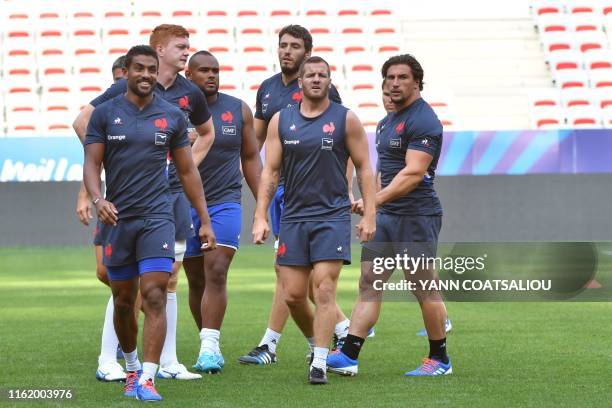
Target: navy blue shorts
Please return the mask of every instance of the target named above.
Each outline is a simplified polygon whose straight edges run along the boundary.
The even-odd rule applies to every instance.
[[[272,232],[275,237],[278,237],[280,232],[280,222],[284,208],[284,185],[279,185],[275,194],[269,207],[269,211],[272,227]]]
[[[312,266],[315,262],[329,260],[342,260],[346,266],[351,263],[350,234],[351,230],[350,221],[308,221],[304,222],[281,223],[280,228],[279,244],[276,261],[277,265],[296,266]]]
[[[373,240],[363,245],[361,261],[370,260],[370,257],[379,255],[392,256],[399,254],[407,253],[414,256],[436,257],[438,238],[441,227],[442,220],[442,216],[415,216],[397,215],[378,212],[376,219],[376,232]]]
[[[173,258],[162,257],[160,258],[149,258],[143,259],[135,263],[126,265],[107,267],[107,273],[110,280],[113,281],[129,280],[149,272],[166,272],[170,274],[172,272]]]
[[[173,213],[175,225],[175,241],[182,241],[194,235],[194,227],[192,221],[190,209],[191,209],[189,201],[183,192],[177,192],[175,193],[171,193],[171,198],[173,205]]]
[[[229,202],[215,205],[208,207],[209,217],[210,215],[213,231],[217,240],[217,245],[229,247],[237,250],[239,246],[242,213],[240,203]],[[195,210],[191,209],[192,220],[195,228],[195,232],[191,237],[187,239],[187,248],[185,253],[185,257],[194,257],[202,255],[201,244],[202,244],[198,234],[201,222]]]
[[[94,246],[102,246],[104,242],[104,228],[107,226],[98,220],[95,227],[93,241]]]
[[[116,267],[135,264],[147,258],[168,258],[174,261],[175,227],[172,220],[166,219],[127,218],[118,220],[117,226],[107,226],[104,239],[103,262],[106,267]]]

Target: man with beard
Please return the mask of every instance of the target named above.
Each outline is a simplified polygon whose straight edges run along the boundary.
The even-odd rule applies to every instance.
[[[270,123],[266,140],[266,161],[258,194],[253,227],[253,239],[256,244],[262,244],[270,233],[266,210],[276,190],[281,170],[286,180],[285,207],[281,220],[276,264],[279,270],[279,279],[286,302],[296,323],[304,335],[315,339],[309,372],[309,383],[314,384],[327,384],[326,361],[336,318],[336,284],[343,264],[350,264],[350,213],[351,203],[348,196],[346,170],[349,157],[354,161],[364,205],[364,216],[357,226],[358,238],[363,242],[369,241],[375,233],[374,180],[370,166],[367,139],[360,121],[356,115],[341,105],[330,101],[327,95],[331,86],[330,67],[324,59],[314,56],[305,60],[299,71],[299,85],[303,92],[303,98],[297,107],[291,106],[274,115]],[[314,317],[308,300],[309,284],[311,280],[315,307]]]
[[[312,36],[306,28],[298,25],[288,25],[281,30],[278,35],[279,41],[277,50],[281,72],[263,81],[257,92],[254,128],[260,151],[265,141],[269,123],[274,114],[289,106],[297,106],[302,98],[302,93],[298,83],[298,75],[299,69],[304,60],[310,57],[313,45]],[[238,361],[244,364],[271,364],[277,362],[276,349],[282,333],[289,316],[289,310],[283,299],[282,287],[278,283],[278,266],[274,265],[277,278],[274,296],[266,331],[258,345],[245,355],[241,356]],[[278,249],[278,239],[280,227],[280,221],[284,206],[284,190],[285,186],[283,174],[281,174],[278,187],[269,207],[272,226],[272,232],[275,238],[275,249]],[[344,338],[348,332],[349,321],[338,306],[336,308],[336,317],[335,338]],[[328,94],[329,99],[336,103],[341,104],[341,99],[335,87],[331,85]],[[314,346],[314,338],[307,339],[310,349]],[[352,165],[346,172],[352,172]]]
[[[155,89],[156,94],[180,109],[194,127],[199,136],[193,145],[192,150],[196,166],[203,160],[214,140],[214,128],[204,95],[195,85],[179,74],[185,68],[189,54],[189,33],[183,26],[163,24],[154,29],[150,36],[150,46],[156,50],[159,58],[159,79]],[[185,366],[178,361],[176,349],[176,329],[178,317],[177,294],[178,276],[186,246],[186,239],[193,235],[193,230],[189,205],[184,194],[173,163],[169,161],[168,174],[176,233],[175,261],[169,282],[167,298],[167,315],[168,321],[166,338],[161,359],[160,377],[185,380],[200,379],[201,375],[188,372]],[[116,96],[126,92],[126,80],[120,80],[84,108],[75,121],[74,127],[78,135],[83,135],[92,110],[98,105]],[[205,225],[210,229],[209,220],[202,220]],[[86,193],[79,196],[87,200]]]
[[[374,281],[389,278],[392,270],[385,272],[385,278],[379,274],[374,274],[372,266],[374,257],[394,257],[399,254],[417,257],[432,258],[436,256],[437,243],[442,220],[442,207],[434,188],[435,171],[442,146],[443,128],[432,108],[421,97],[424,73],[420,64],[412,55],[404,54],[387,59],[382,68],[382,75],[394,106],[394,111],[388,115],[377,134],[377,148],[382,189],[376,193],[377,229],[374,239],[363,247],[361,265],[360,293],[352,313],[349,334],[341,349],[329,356],[327,363],[330,371],[343,375],[355,376],[358,371],[358,357],[365,340],[368,328],[375,324],[380,314],[383,292],[375,289]],[[445,322],[447,318],[446,308],[438,290],[417,290],[412,291],[419,302],[429,341],[429,355],[417,369],[405,373],[406,376],[438,376],[452,373],[451,363],[446,350]],[[415,281],[436,279],[435,272],[431,266],[404,271],[406,279]],[[364,212],[363,202],[359,199],[352,208],[356,213]]]
[[[104,236],[104,261],[110,281],[115,307],[114,317],[115,329],[125,356],[127,374],[124,395],[147,401],[158,401],[162,399],[154,385],[166,331],[166,292],[174,258],[175,228],[166,173],[166,156],[172,154],[187,196],[202,219],[208,218],[205,200],[198,173],[191,156],[187,134],[187,123],[181,111],[154,94],[159,63],[155,50],[148,46],[135,46],[130,49],[125,60],[128,72],[127,91],[98,106],[93,112],[87,129],[85,146],[84,182],[100,220],[109,227]],[[138,328],[134,310],[135,298],[140,289],[144,314],[144,364],[139,363],[136,346]],[[199,231],[200,238],[214,249],[214,236],[208,226],[202,226]],[[103,199],[100,188],[102,162],[106,172],[107,193]]]
[[[238,248],[241,226],[241,191],[242,183],[241,164],[246,181],[254,196],[257,192],[261,171],[261,161],[253,127],[253,118],[250,108],[243,100],[219,92],[219,62],[209,51],[199,51],[189,59],[187,77],[205,94],[215,127],[216,138],[207,156],[198,167],[207,199],[208,208],[217,242],[218,248],[203,255],[199,236],[193,236],[187,240],[184,266],[189,282],[189,302],[193,317],[200,331],[201,347],[194,369],[208,373],[216,373],[222,370],[224,363],[219,344],[221,327],[227,304],[227,274],[234,255]],[[197,227],[201,224],[197,213],[192,209],[193,224]]]

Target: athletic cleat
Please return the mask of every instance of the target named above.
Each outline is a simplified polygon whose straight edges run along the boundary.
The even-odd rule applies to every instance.
[[[313,385],[323,385],[328,383],[326,373],[325,371],[317,367],[310,367],[309,372],[309,383]]]
[[[97,380],[107,382],[122,381],[126,381],[126,374],[122,366],[115,361],[111,361],[98,367],[95,375]]]
[[[196,363],[192,368],[198,371],[206,373],[213,374],[219,373],[222,369],[224,365],[224,361],[223,357],[219,354],[213,354],[204,352],[200,354]]]
[[[152,402],[157,401],[162,401],[163,399],[160,395],[155,388],[154,384],[150,378],[142,384],[138,384],[136,388],[136,399],[139,400]]]
[[[157,378],[169,379],[186,380],[192,380],[201,379],[202,377],[200,374],[189,372],[183,364],[176,363],[169,366],[160,368],[157,374]]]
[[[448,333],[451,331],[453,326],[452,325],[451,321],[448,319],[446,319],[445,324],[445,332]],[[419,332],[418,331],[416,335],[420,337],[427,337],[427,332],[425,328],[423,328]]]
[[[358,361],[350,358],[340,350],[337,351],[328,355],[327,360],[327,367],[330,372],[344,376],[355,376],[358,372]]]
[[[136,390],[138,383],[140,377],[142,373],[142,369],[137,371],[132,371],[127,373],[124,389],[124,396],[132,398],[136,396]]]
[[[367,337],[370,338],[375,337],[375,330],[373,326],[368,332]]]
[[[252,350],[246,355],[241,356],[238,360],[239,363],[245,364],[266,365],[276,363],[277,359],[276,354],[269,351],[268,344],[264,344],[256,347]]]
[[[413,371],[407,372],[403,375],[410,377],[411,376],[430,376],[447,375],[452,373],[452,368],[450,358],[448,364],[444,364],[443,362],[433,359],[429,358],[425,358],[422,365]]]

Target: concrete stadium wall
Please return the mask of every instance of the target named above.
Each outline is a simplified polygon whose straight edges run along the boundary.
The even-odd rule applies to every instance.
[[[568,240],[586,241],[595,240],[612,240],[612,174],[555,175],[501,176],[450,176],[437,178],[437,187],[445,213],[440,241],[499,241]],[[30,246],[89,245],[92,239],[93,227],[85,228],[78,222],[74,213],[75,198],[80,184],[73,182],[45,182],[41,183],[0,183],[0,246]],[[245,187],[241,239],[244,244],[249,244],[251,235],[250,229],[254,202],[249,191]]]

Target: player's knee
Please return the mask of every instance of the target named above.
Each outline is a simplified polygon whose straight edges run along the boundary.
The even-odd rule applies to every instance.
[[[218,267],[214,267],[207,271],[206,284],[211,285],[218,289],[222,289],[226,287],[227,277],[227,271],[223,268]]]
[[[126,317],[133,316],[134,302],[129,296],[122,296],[114,296],[114,312],[120,317]]]
[[[334,303],[335,301],[336,283],[331,279],[325,279],[314,286],[314,295],[316,305],[323,304],[327,304]]]
[[[162,310],[165,306],[166,296],[166,292],[163,288],[155,286],[157,287],[148,288],[145,292],[142,293],[142,297],[143,305],[145,309],[152,310]]]
[[[293,307],[299,306],[303,304],[307,301],[307,294],[300,291],[292,290],[285,287],[284,294],[284,298],[286,303],[290,308]]]

